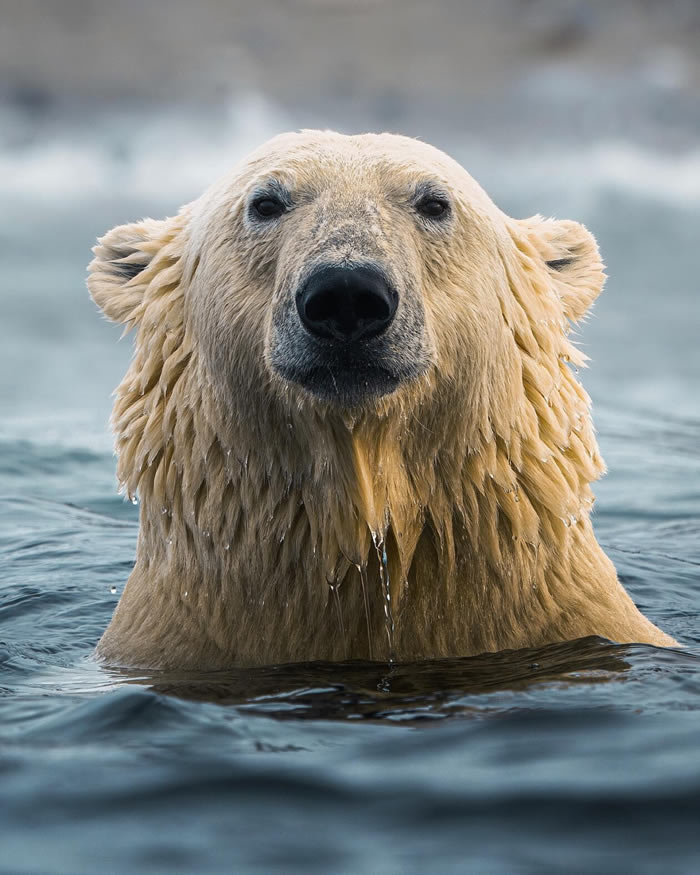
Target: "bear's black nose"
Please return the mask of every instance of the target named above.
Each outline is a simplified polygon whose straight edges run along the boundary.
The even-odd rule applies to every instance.
[[[347,343],[376,336],[385,330],[394,318],[398,304],[398,295],[390,286],[383,272],[377,267],[370,265],[344,266],[323,265],[315,269],[297,295],[296,302],[299,315],[304,326],[314,335]]]

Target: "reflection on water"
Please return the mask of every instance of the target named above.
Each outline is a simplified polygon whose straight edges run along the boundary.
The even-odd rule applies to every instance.
[[[518,651],[484,655],[471,658],[388,665],[357,661],[337,664],[325,663],[274,666],[202,675],[180,675],[172,673],[133,677],[132,682],[147,685],[153,691],[190,700],[245,706],[246,711],[280,719],[390,720],[417,721],[476,713],[479,709],[468,701],[473,697],[496,692],[525,690],[536,685],[556,683],[560,684],[605,683],[611,674],[628,670],[632,665],[625,660],[626,652],[644,651],[644,645],[614,645],[604,639],[592,637],[577,641]]]

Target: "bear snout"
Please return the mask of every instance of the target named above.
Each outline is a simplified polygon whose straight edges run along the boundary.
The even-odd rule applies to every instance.
[[[267,340],[266,361],[274,373],[286,382],[300,386],[317,399],[345,407],[371,404],[377,399],[392,393],[405,383],[424,374],[432,361],[426,333],[421,295],[415,284],[404,276],[396,275],[391,265],[378,259],[326,259],[315,262],[285,289],[281,288],[271,319],[271,330]]]
[[[385,272],[377,264],[357,264],[343,265],[323,264],[316,267],[300,288],[296,296],[296,305],[300,320],[308,332],[317,338],[348,344],[361,339],[370,339],[383,333],[394,319],[398,306],[398,293],[390,284]]]

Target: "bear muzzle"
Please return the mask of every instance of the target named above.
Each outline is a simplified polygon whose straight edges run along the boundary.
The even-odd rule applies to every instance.
[[[273,316],[271,341],[268,350],[268,361],[274,372],[285,380],[298,385],[317,398],[346,407],[355,407],[393,392],[406,380],[424,374],[427,364],[423,340],[423,312],[405,288],[401,294],[388,270],[380,262],[372,260],[320,261],[301,276],[293,289],[281,295],[280,305]]]

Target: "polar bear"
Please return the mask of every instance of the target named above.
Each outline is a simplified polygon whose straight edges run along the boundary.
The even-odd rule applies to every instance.
[[[270,663],[357,658],[408,660],[469,655],[597,635],[621,642],[676,643],[638,612],[592,532],[592,483],[605,471],[591,425],[589,399],[573,372],[586,359],[569,338],[570,325],[580,320],[600,291],[605,277],[594,238],[577,222],[506,217],[458,163],[427,144],[403,136],[305,131],[274,137],[173,218],[118,226],[100,240],[89,270],[89,290],[105,316],[134,330],[134,358],[116,394],[113,416],[120,480],[126,493],[140,498],[140,529],[135,566],[97,653],[111,665],[203,669]]]

